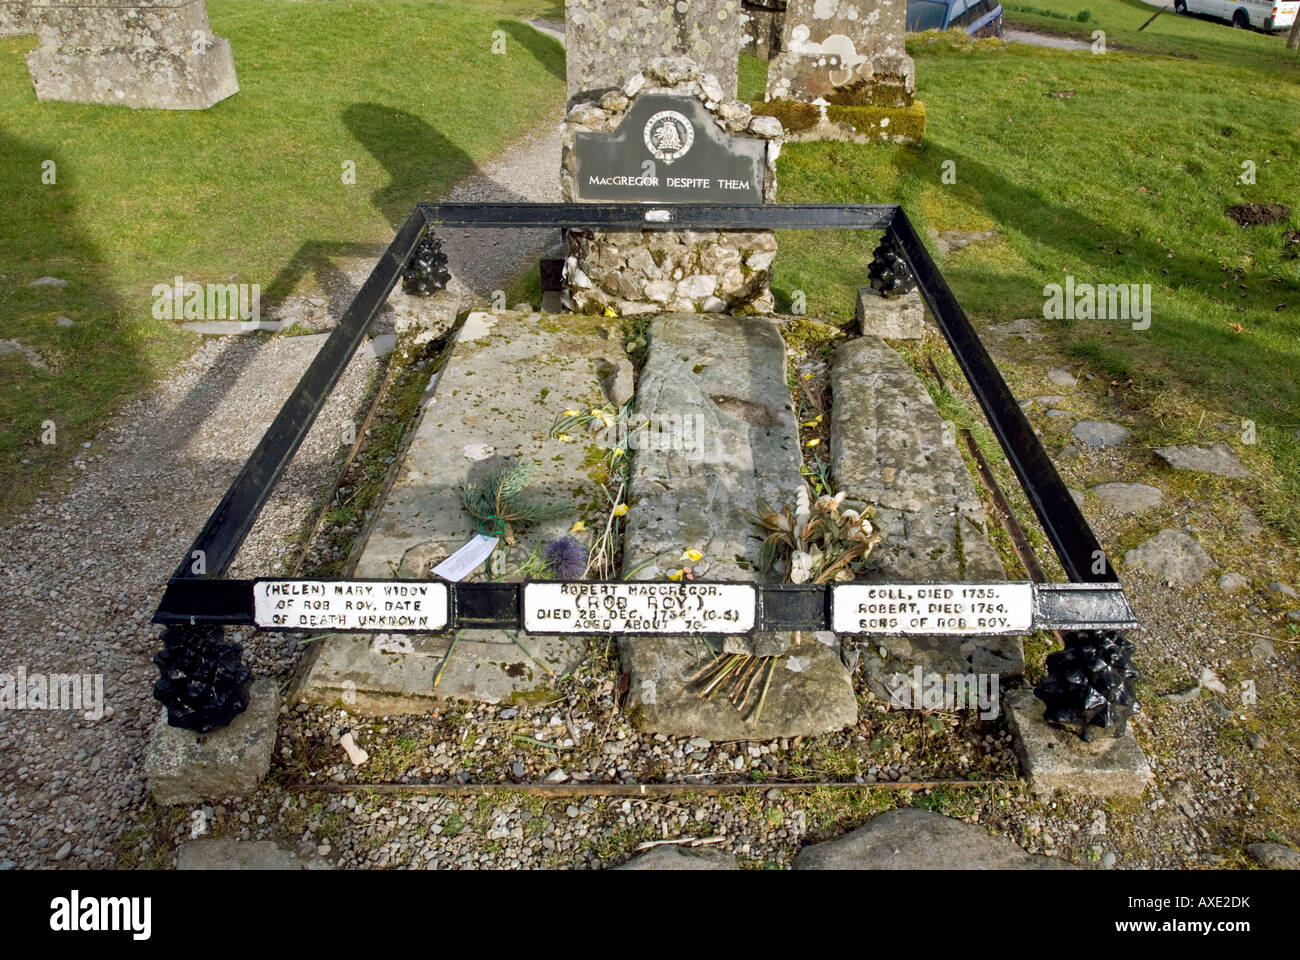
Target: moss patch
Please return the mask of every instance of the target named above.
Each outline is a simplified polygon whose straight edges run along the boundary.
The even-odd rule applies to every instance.
[[[858,132],[874,137],[895,142],[920,143],[924,135],[926,123],[925,104],[916,100],[910,107],[889,107],[870,105],[854,105],[832,104],[825,109],[830,122],[846,124]]]
[[[753,103],[750,105],[754,114],[777,117],[788,134],[808,130],[816,126],[820,118],[819,108],[813,104],[786,100]]]

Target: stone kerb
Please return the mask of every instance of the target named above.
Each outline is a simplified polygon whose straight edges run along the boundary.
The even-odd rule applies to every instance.
[[[774,308],[769,275],[777,244],[771,231],[708,232],[627,231],[623,232],[569,231],[567,241],[565,283],[575,313],[599,313],[610,307],[623,316],[665,311],[755,313],[771,312]],[[570,108],[563,129],[561,187],[564,202],[578,202],[576,142],[579,132],[614,132],[640,97],[655,94],[695,97],[726,135],[765,141],[762,201],[774,202],[776,191],[776,165],[784,130],[776,118],[754,115],[748,105],[726,94],[717,78],[686,57],[654,58],[621,86],[605,91],[595,100],[584,100]]]
[[[165,109],[204,109],[239,91],[229,40],[213,35],[203,0],[178,0],[172,3],[109,2],[92,5],[64,0],[46,0],[30,4],[29,21],[40,39],[40,46],[28,54],[27,61],[38,100],[81,102]]]

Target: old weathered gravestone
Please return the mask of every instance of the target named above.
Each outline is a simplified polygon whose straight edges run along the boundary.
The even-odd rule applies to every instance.
[[[651,60],[660,57],[684,56],[693,60],[703,72],[713,75],[722,87],[719,99],[736,96],[737,64],[742,38],[740,0],[566,0],[566,64],[569,105],[599,96],[608,89],[621,87]]]
[[[790,139],[844,139],[862,141],[919,142],[924,130],[924,107],[913,100],[914,65],[904,46],[906,0],[789,0],[783,24],[782,49],[769,65],[765,111],[783,119]]]
[[[0,0],[0,36],[11,36],[29,34],[34,31],[29,19],[30,0]]]
[[[239,91],[229,40],[212,35],[204,0],[173,3],[107,2],[88,5],[77,0],[44,0],[31,6],[29,17],[41,44],[27,55],[27,61],[38,100],[80,102],[169,109],[205,109]]]

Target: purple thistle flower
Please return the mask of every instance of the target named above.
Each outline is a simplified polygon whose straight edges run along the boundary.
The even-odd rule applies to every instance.
[[[542,558],[554,577],[561,579],[576,579],[582,576],[586,568],[588,558],[587,549],[571,535],[547,543]]]

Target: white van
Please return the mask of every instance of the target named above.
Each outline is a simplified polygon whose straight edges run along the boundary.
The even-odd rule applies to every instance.
[[[1184,14],[1190,13],[1206,15],[1229,21],[1236,27],[1244,29],[1252,27],[1268,32],[1290,29],[1300,11],[1300,0],[1174,0],[1175,11]]]

